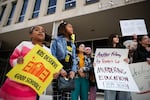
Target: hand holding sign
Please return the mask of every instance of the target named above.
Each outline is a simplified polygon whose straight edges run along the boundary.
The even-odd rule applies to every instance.
[[[23,57],[19,57],[17,60],[18,65],[19,64],[23,64],[24,61]]]
[[[43,93],[43,92],[47,87],[53,79],[54,74],[58,73],[62,67],[62,66],[55,57],[54,58],[51,54],[41,47],[37,45],[23,58],[25,59],[21,58],[17,61],[20,63],[22,63],[22,61],[23,59],[23,64],[17,64],[7,75],[10,78],[15,81],[29,86],[36,91],[39,95]]]
[[[109,90],[126,91],[139,91],[136,84],[133,79],[128,66],[128,62],[127,64],[124,60],[124,58],[127,58],[128,50],[126,49],[96,49],[95,57],[94,61],[95,65],[94,69],[97,83],[99,89]],[[128,59],[126,59],[127,62]]]

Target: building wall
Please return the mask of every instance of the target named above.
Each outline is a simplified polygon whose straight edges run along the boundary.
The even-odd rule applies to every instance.
[[[5,5],[6,5],[6,8],[4,14],[0,23],[0,34],[3,33],[9,32],[25,28],[35,25],[50,23],[52,23],[56,21],[59,21],[65,19],[72,18],[72,17],[84,15],[92,13],[101,11],[118,7],[123,6],[130,4],[135,3],[142,1],[146,1],[144,0],[97,0],[98,2],[91,4],[86,4],[85,1],[87,0],[76,0],[76,7],[74,7],[70,9],[65,10],[65,0],[57,0],[56,8],[56,12],[52,14],[47,15],[48,4],[49,0],[41,0],[41,3],[39,15],[37,18],[32,19],[32,15],[34,7],[35,1],[37,0],[29,0],[25,15],[24,21],[22,22],[18,22],[18,19],[20,15],[22,8],[23,4],[23,0],[1,0],[0,3],[0,8]],[[12,2],[17,2],[16,8],[14,14],[13,18],[12,16],[12,21],[10,25],[6,25],[12,8]],[[1,13],[1,9],[0,11]]]

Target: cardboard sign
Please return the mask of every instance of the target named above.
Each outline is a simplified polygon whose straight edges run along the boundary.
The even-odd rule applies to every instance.
[[[24,63],[22,64],[18,64],[9,72],[8,72],[7,76],[13,80],[20,83],[27,85],[36,91],[39,95],[43,93],[43,92],[48,86],[53,79],[53,74],[60,71],[59,70],[63,67],[62,66],[55,57],[54,57],[48,52],[44,49],[38,45],[36,45],[24,58]]]
[[[140,19],[136,20],[121,20],[120,23],[121,30],[122,34],[122,36],[133,36],[134,34],[139,35],[144,35],[148,34],[146,27],[145,22],[143,19]]]
[[[140,63],[136,63],[130,64],[130,68],[132,75],[136,82],[140,90],[140,92],[141,94],[150,92],[150,65],[146,62],[142,62]]]
[[[95,60],[94,58],[95,65],[94,69],[97,83],[99,89],[109,90],[122,91],[131,91],[138,92],[139,90],[130,72],[128,65],[128,63],[123,60],[126,58],[127,58],[128,52],[128,50],[126,49],[96,49]]]

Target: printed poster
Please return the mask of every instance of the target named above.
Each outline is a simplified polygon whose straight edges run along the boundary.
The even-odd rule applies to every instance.
[[[59,71],[62,67],[62,66],[55,57],[54,57],[47,51],[43,48],[38,45],[36,45],[24,58],[24,63],[22,64],[18,64],[9,72],[8,72],[7,76],[13,80],[23,84],[27,85],[33,89],[40,95],[42,94],[45,89],[46,89],[53,79],[53,74],[59,72]]]

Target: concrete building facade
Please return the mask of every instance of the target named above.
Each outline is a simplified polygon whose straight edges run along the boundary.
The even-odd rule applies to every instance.
[[[106,38],[112,33],[119,33],[121,36],[119,21],[125,19],[144,19],[146,24],[148,33],[150,33],[150,16],[149,12],[150,6],[150,1],[148,0],[0,0],[0,51],[3,53],[8,50],[12,50],[22,41],[26,40],[30,40],[29,36],[28,35],[30,26],[31,27],[37,25],[41,25],[45,27],[48,34],[52,36],[54,39],[57,35],[57,28],[60,22],[63,20],[70,22],[73,25],[75,34],[76,34],[76,42],[84,42],[94,48],[100,47],[101,44],[106,44],[98,40],[104,39],[108,39]],[[137,96],[138,97],[133,100],[141,99]],[[47,91],[51,91],[50,87]]]
[[[28,28],[37,25],[43,25],[46,29],[48,34],[55,38],[57,34],[57,28],[60,21],[64,20],[68,21],[73,24],[76,35],[77,42],[78,41],[84,41],[89,40],[102,39],[108,37],[109,34],[116,32],[120,33],[119,24],[119,20],[122,19],[129,19],[140,18],[145,19],[147,23],[149,22],[148,17],[149,17],[146,11],[148,8],[148,0],[0,0],[0,33],[1,49],[9,49],[14,48],[17,44],[23,40],[28,40],[29,38],[27,34],[28,34]],[[141,11],[138,10],[140,9]]]

